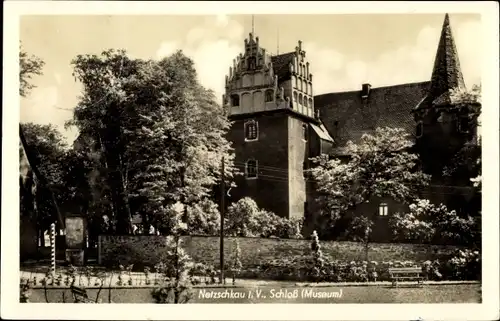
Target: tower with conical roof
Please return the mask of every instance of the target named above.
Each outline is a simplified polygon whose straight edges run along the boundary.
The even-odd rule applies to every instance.
[[[225,81],[226,92],[223,98],[225,108],[232,124],[227,137],[233,143],[235,154],[235,163],[244,175],[236,178],[237,187],[232,189],[230,202],[234,202],[244,197],[249,197],[256,201],[258,206],[286,218],[303,217],[307,207],[308,184],[303,171],[309,166],[309,158],[325,153],[333,141],[322,125],[314,108],[312,78],[305,52],[300,41],[294,50],[277,55],[272,54],[260,45],[259,38],[250,33],[248,38],[244,40],[244,51],[235,58]]]
[[[465,118],[460,109],[455,107],[451,99],[451,91],[457,89],[464,90],[465,86],[458,55],[450,24],[449,14],[446,14],[443,24],[429,87],[425,96],[416,107],[413,112],[416,123],[416,147],[420,155],[424,171],[439,180],[442,175],[443,168],[470,137],[470,129],[464,125]]]

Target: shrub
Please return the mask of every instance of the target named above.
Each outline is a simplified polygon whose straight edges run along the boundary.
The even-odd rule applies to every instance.
[[[273,213],[259,208],[253,199],[247,197],[241,199],[237,202],[230,205],[227,212],[225,231],[228,236],[260,237],[269,238],[277,237],[278,238],[301,238],[302,219],[288,219],[280,217]]]
[[[32,288],[31,284],[29,280],[21,280],[20,287],[20,302],[23,303],[29,303],[29,297],[31,296],[32,292]]]
[[[166,243],[167,251],[163,261],[159,264],[157,264],[156,269],[162,276],[162,281],[159,286],[152,290],[152,295],[157,303],[173,303],[177,304],[182,303],[188,303],[192,297],[192,283],[189,277],[190,272],[193,267],[193,263],[191,259],[179,245],[179,240],[177,236],[173,239],[167,239]]]
[[[464,280],[476,280],[481,278],[481,259],[479,251],[466,249],[457,251],[456,255],[447,261],[443,269],[445,271],[447,279]]]
[[[311,244],[312,257],[311,264],[311,269],[310,274],[312,278],[317,280],[321,280],[324,274],[324,259],[323,255],[319,241],[318,235],[316,231],[313,231],[311,238],[312,239]]]
[[[238,240],[236,240],[236,243],[235,247],[231,264],[232,277],[232,281],[234,285],[235,283],[235,279],[237,274],[241,271],[242,267],[242,264],[240,259],[241,257],[241,251]]]

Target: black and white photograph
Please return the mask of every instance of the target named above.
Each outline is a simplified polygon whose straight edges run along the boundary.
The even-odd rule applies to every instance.
[[[109,311],[111,318],[268,319],[418,320],[463,318],[476,321],[499,318],[498,99],[498,8],[497,2],[373,3],[318,2],[314,4],[285,2],[205,2],[7,1],[4,32],[4,71],[2,197],[2,313],[5,318],[103,318],[97,311]],[[99,304],[89,308],[74,303]]]

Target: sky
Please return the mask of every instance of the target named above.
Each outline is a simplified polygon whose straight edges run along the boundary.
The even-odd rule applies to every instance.
[[[26,51],[39,57],[45,61],[44,74],[33,79],[33,83],[37,86],[27,98],[21,100],[20,122],[51,123],[57,126],[70,142],[76,137],[76,129],[64,129],[64,123],[72,117],[71,109],[76,105],[81,88],[72,75],[71,60],[79,54],[97,54],[107,49],[125,49],[131,57],[159,59],[181,49],[194,60],[200,81],[206,87],[214,90],[218,98],[222,97],[225,79],[234,58],[243,50],[244,40],[252,30],[252,15],[216,15],[211,16],[161,15],[152,16],[98,15],[77,16],[63,15],[23,16],[20,20],[20,38]],[[298,41],[302,40],[313,76],[313,89],[316,94],[353,90],[360,90],[363,83],[369,83],[374,87],[429,80],[445,13],[439,14],[371,14],[285,15],[254,15],[253,29],[263,47],[272,53],[293,51]],[[450,14],[450,21],[467,87],[480,83],[481,72],[480,68],[482,41],[481,19],[479,14]]]

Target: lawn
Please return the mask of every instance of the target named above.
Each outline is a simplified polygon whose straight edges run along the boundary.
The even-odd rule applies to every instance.
[[[480,284],[456,284],[454,285],[426,285],[420,288],[410,287],[368,286],[328,287],[273,287],[264,285],[260,287],[212,288],[194,289],[194,295],[191,303],[345,303],[477,303],[481,303]],[[110,291],[112,303],[154,303],[150,294],[152,288],[115,288]],[[48,289],[47,296],[50,303],[63,303],[63,291],[66,302],[72,302],[70,289]],[[43,289],[34,289],[29,302],[46,302]],[[103,289],[99,295],[103,303],[109,303],[109,289]],[[97,294],[97,289],[88,289],[89,297],[94,299]],[[326,296],[322,298],[317,296]]]

